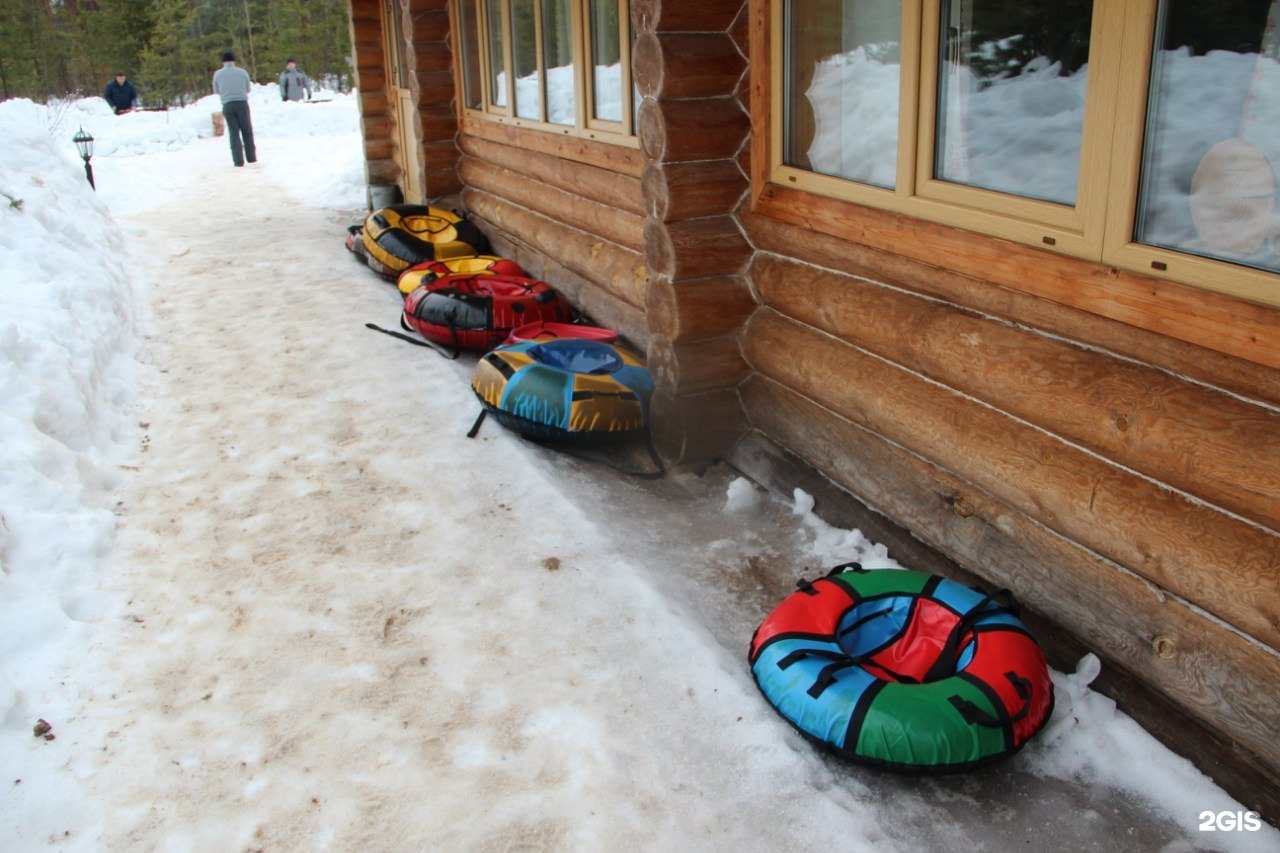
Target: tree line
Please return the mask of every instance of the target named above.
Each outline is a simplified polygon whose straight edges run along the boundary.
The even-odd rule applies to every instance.
[[[161,107],[186,103],[210,93],[211,74],[221,65],[220,53],[230,49],[255,81],[264,83],[276,80],[290,57],[316,82],[347,92],[353,84],[346,0],[4,0],[0,5],[0,100],[19,97],[40,101],[70,96],[99,94],[115,73],[124,72],[137,88],[141,107]]]

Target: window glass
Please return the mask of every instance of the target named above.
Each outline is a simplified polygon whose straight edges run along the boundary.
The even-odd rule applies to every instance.
[[[464,101],[466,107],[479,110],[483,106],[481,62],[477,0],[462,0],[459,4],[460,14],[460,43]]]
[[[588,0],[589,33],[593,86],[593,116],[598,119],[610,121],[622,121],[623,111],[620,25],[617,0]]]
[[[496,106],[503,107],[507,106],[505,44],[502,12],[503,0],[485,0],[489,65],[490,75],[491,101]]]
[[[543,51],[546,79],[547,120],[552,123],[570,126],[575,124],[575,105],[571,0],[542,0],[542,23]]]
[[[784,162],[799,168],[884,187],[893,187],[896,179],[901,51],[901,3],[894,0],[790,0],[786,7],[785,26]]]
[[[515,68],[515,97],[516,115],[521,118],[542,120],[542,83],[537,55],[536,0],[511,0],[511,7],[513,38],[513,61]]]
[[[1159,4],[1135,238],[1138,242],[1280,272],[1280,219],[1276,211],[1276,165],[1280,153],[1280,4],[1269,0],[1212,4],[1167,0]]]
[[[1053,3],[1011,3],[1000,0],[943,0],[940,26],[934,176],[947,181],[1073,206],[1077,198],[1093,0],[1057,0]]]

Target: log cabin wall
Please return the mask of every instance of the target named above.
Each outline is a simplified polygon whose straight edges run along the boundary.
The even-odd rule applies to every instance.
[[[384,33],[381,18],[381,0],[348,0],[349,20],[354,75],[359,96],[358,102],[364,151],[366,186],[394,185],[400,177],[400,168],[395,159],[393,112],[388,86],[388,77],[385,61]]]
[[[739,389],[752,433],[728,458],[753,477],[782,486],[770,456],[794,457],[993,588],[1009,587],[1018,600],[1076,636],[1114,671],[1150,687],[1156,701],[1127,703],[1161,734],[1161,717],[1179,711],[1209,740],[1171,743],[1209,770],[1247,805],[1275,822],[1280,812],[1280,386],[1280,311],[1172,284],[954,229],[819,198],[767,182],[768,3],[752,0],[753,192],[738,216],[755,250],[747,275],[759,304],[740,336],[750,373]],[[1173,727],[1162,733],[1176,742],[1188,729]]]
[[[755,305],[744,277],[751,249],[734,213],[747,188],[747,178],[737,159],[749,140],[750,123],[739,91],[746,77],[744,0],[716,0],[697,4],[631,3],[634,83],[642,100],[637,112],[638,148],[497,122],[475,115],[463,117],[458,141],[464,204],[502,254],[513,257],[534,275],[553,282],[590,318],[619,329],[647,352],[657,387],[652,413],[655,444],[668,461],[704,460],[723,452],[746,427],[735,388],[747,372],[735,332]]]
[[[438,199],[459,193],[462,185],[458,173],[459,152],[455,140],[458,129],[457,112],[454,101],[454,80],[450,22],[449,0],[407,0],[402,10],[402,30],[405,34],[405,60],[410,72],[407,82],[417,109],[417,138],[421,147],[418,160],[422,168],[423,193],[427,199]]]
[[[400,150],[402,135],[414,139],[419,149],[410,161],[419,164],[422,193],[428,198],[439,198],[458,193],[462,187],[458,176],[457,115],[453,101],[454,83],[448,0],[395,0],[388,6],[400,15],[400,29],[405,38],[400,48],[408,74],[404,82],[418,115],[406,118],[417,123],[411,134],[398,133],[399,117],[387,63],[387,34],[382,17],[387,0],[349,0],[349,21],[365,158],[366,183],[369,187],[402,183],[406,154]]]
[[[647,355],[657,390],[651,411],[655,445],[665,458],[677,462],[708,459],[725,451],[746,427],[735,388],[747,373],[736,333],[755,305],[744,276],[752,250],[734,214],[747,189],[747,177],[738,160],[749,141],[750,120],[740,94],[745,80],[746,7],[742,0],[720,0],[698,3],[631,2],[635,42],[633,68],[636,86],[642,96],[637,129],[643,153],[644,253],[650,277],[645,305],[651,339]]]

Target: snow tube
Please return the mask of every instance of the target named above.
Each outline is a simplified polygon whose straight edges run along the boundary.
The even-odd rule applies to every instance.
[[[429,261],[411,266],[399,274],[396,285],[402,294],[407,295],[420,286],[442,276],[459,273],[495,273],[514,276],[527,277],[527,272],[516,262],[491,255],[477,255],[472,257],[456,258]]]
[[[501,343],[515,327],[542,320],[563,322],[572,319],[573,310],[560,294],[544,282],[525,277],[490,273],[460,273],[442,276],[420,286],[405,297],[401,325],[436,343],[460,349],[485,351]]]
[[[421,205],[399,204],[369,213],[361,230],[361,246],[368,265],[386,277],[393,278],[410,266],[432,260],[475,256],[488,253],[490,248],[487,238],[473,223],[447,210]]]
[[[855,563],[836,567],[826,578],[804,582],[765,619],[752,637],[749,659],[758,688],[784,719],[809,738],[852,761],[899,771],[940,773],[973,768],[1014,753],[1046,724],[1053,707],[1053,690],[1043,653],[1011,607],[1000,606],[997,597],[927,573],[890,569],[865,570]]]
[[[504,343],[509,344],[525,341],[542,341],[560,338],[577,338],[595,340],[607,343],[616,342],[619,338],[618,332],[610,329],[582,324],[547,322],[541,321],[514,328]]]
[[[471,385],[487,412],[505,426],[533,438],[576,441],[628,437],[647,428],[649,404],[653,391],[653,381],[641,358],[615,343],[579,338],[556,338],[544,340],[523,341],[498,347],[479,360]]]

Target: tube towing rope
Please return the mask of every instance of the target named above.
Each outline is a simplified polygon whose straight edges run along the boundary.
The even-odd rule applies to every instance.
[[[865,569],[855,563],[837,566],[826,578],[804,582],[767,617],[752,637],[749,659],[758,688],[783,718],[811,740],[852,761],[902,772],[939,773],[970,769],[1013,754],[1046,724],[1053,708],[1053,688],[1043,653],[1011,607],[1001,607],[994,596],[928,573],[891,569]]]

